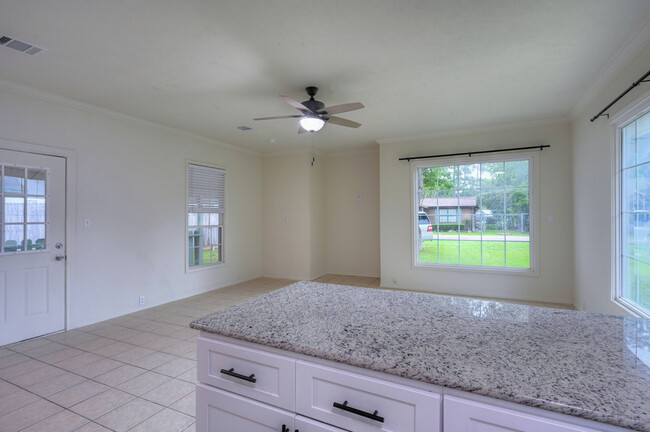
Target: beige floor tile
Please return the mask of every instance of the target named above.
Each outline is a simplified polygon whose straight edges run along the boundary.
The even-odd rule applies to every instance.
[[[10,412],[18,409],[24,406],[35,402],[39,400],[38,396],[24,390],[20,389],[17,391],[9,394],[0,398],[0,416],[4,415]]]
[[[34,371],[33,372],[20,375],[14,378],[8,379],[7,380],[18,386],[25,388],[29,387],[33,385],[50,379],[57,376],[61,375],[66,372],[59,368],[49,365],[45,365],[45,366]]]
[[[19,354],[13,353],[13,354],[0,358],[0,370],[17,365],[18,364],[31,359],[25,355]]]
[[[139,396],[171,380],[170,377],[149,371],[121,384],[116,387],[118,389],[134,395]]]
[[[197,344],[185,341],[181,341],[173,345],[160,349],[160,351],[171,355],[181,356],[191,351],[196,350],[196,345]]]
[[[101,337],[101,336],[92,335],[93,338],[83,343],[76,345],[76,348],[86,351],[93,352],[93,350],[108,346],[117,343],[117,342],[111,339]]]
[[[14,354],[14,352],[6,348],[0,348],[0,359]]]
[[[3,380],[0,380],[0,398],[16,392],[17,391],[21,389],[15,385]]]
[[[80,355],[85,354],[85,352],[75,348],[70,347],[63,349],[52,353],[37,357],[41,361],[51,364],[55,364],[72,358]]]
[[[102,359],[98,361],[74,370],[73,373],[89,378],[93,378],[99,375],[124,365],[124,363],[114,360],[106,358],[102,358]]]
[[[0,431],[5,432],[15,432],[19,431],[53,415],[62,410],[62,408],[52,403],[42,399],[41,399],[31,404],[26,405],[19,409],[10,412],[0,417]]]
[[[87,380],[79,384],[72,386],[52,395],[48,396],[47,399],[57,404],[67,408],[93,397],[109,389],[106,385]]]
[[[134,399],[132,395],[114,389],[110,389],[104,392],[83,401],[71,407],[70,410],[86,418],[93,420],[117,408]]]
[[[66,410],[63,410],[23,430],[22,432],[71,432],[88,423],[88,420],[78,415]]]
[[[94,380],[112,387],[114,387],[131,379],[146,372],[146,370],[130,365],[124,365],[119,367],[102,374],[95,377]]]
[[[176,377],[186,372],[191,369],[196,367],[196,361],[188,359],[182,358],[177,358],[154,369],[151,371],[174,377]]]
[[[145,393],[140,397],[165,406],[169,406],[195,390],[195,386],[187,382],[175,379],[173,379],[146,393]]]
[[[38,338],[27,341],[16,343],[8,346],[7,348],[11,350],[19,353],[23,353],[30,350],[52,343],[52,342],[46,339],[42,338]]]
[[[96,423],[92,422],[90,422],[78,429],[73,432],[111,432],[110,430]]]
[[[191,425],[187,428],[182,431],[184,432],[195,432],[196,430],[196,426],[194,422],[192,425]]]
[[[197,380],[197,368],[195,367],[176,377],[178,379],[194,384],[196,384]]]
[[[29,387],[27,387],[27,390],[42,397],[46,397],[62,391],[68,388],[79,384],[87,380],[83,377],[65,371],[64,373],[55,377],[36,383]]]
[[[195,416],[195,403],[196,395],[194,391],[193,392],[182,398],[176,402],[170,405],[169,408],[171,408],[193,417]]]
[[[68,346],[60,343],[54,342],[48,340],[49,343],[30,350],[23,353],[28,356],[34,358],[38,358],[45,355],[49,354],[68,348]]]
[[[131,432],[182,432],[194,423],[194,418],[170,409],[164,409],[164,410],[145,421],[131,430]]]
[[[13,378],[36,371],[48,365],[37,360],[29,359],[25,361],[15,365],[0,370],[0,378],[9,381]]]
[[[113,357],[113,356],[135,348],[135,346],[127,343],[115,341],[110,339],[105,339],[114,342],[97,348],[88,350],[94,353],[106,357]]]
[[[163,336],[152,336],[149,341],[143,344],[144,347],[150,349],[154,350],[159,351],[163,348],[168,347],[177,343],[178,343],[178,340],[174,338]]]
[[[119,353],[109,355],[109,357],[114,359],[120,361],[131,364],[135,361],[144,357],[155,353],[155,351],[140,347],[132,347],[132,348]]]
[[[135,366],[150,370],[169,362],[177,358],[178,357],[167,354],[159,352],[154,352],[154,353],[131,362],[129,363]]]
[[[182,357],[194,360],[197,360],[197,351],[196,349],[194,350],[189,352],[183,355]],[[196,344],[196,341],[193,342]]]
[[[95,363],[103,359],[103,357],[92,353],[84,352],[83,354],[55,363],[57,367],[70,371]]]
[[[117,432],[125,432],[149,418],[163,409],[163,407],[154,403],[141,399],[135,399],[106,414],[96,419],[96,422],[108,428]]]

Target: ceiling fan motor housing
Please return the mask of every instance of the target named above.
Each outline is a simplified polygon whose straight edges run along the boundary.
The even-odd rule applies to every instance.
[[[315,112],[325,107],[325,105],[323,102],[315,100],[314,97],[318,91],[318,87],[310,86],[305,89],[307,93],[310,97],[310,100],[302,102],[303,105],[308,108],[313,112]]]

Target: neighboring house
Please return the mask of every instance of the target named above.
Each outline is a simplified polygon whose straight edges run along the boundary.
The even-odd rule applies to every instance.
[[[467,219],[471,221],[478,208],[476,195],[469,197],[422,198],[420,206],[422,211],[426,212],[433,224],[437,223],[441,224],[450,223],[459,223],[464,224]]]

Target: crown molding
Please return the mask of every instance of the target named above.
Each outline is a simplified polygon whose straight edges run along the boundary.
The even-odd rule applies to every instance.
[[[553,118],[519,122],[508,123],[477,127],[452,130],[423,135],[389,138],[377,140],[380,146],[390,144],[414,142],[415,141],[423,141],[448,137],[460,136],[494,132],[529,128],[570,123],[571,119],[566,117]]]
[[[143,119],[75,100],[53,93],[5,80],[0,78],[0,89],[5,91],[40,100],[46,102],[59,105],[87,113],[129,123],[138,126],[173,134],[181,138],[191,139],[226,150],[253,156],[260,156],[259,152],[225,143],[200,135],[158,123]]]
[[[632,59],[650,40],[650,17],[640,27],[640,29],[632,34],[621,46],[611,60],[597,74],[595,78],[590,81],[584,94],[570,111],[569,116],[570,120],[575,120],[581,113],[596,97],[607,85]]]

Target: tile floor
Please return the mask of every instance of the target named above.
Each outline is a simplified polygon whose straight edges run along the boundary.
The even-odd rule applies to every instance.
[[[0,348],[0,432],[103,432],[107,431],[158,432],[194,432],[194,411],[196,372],[196,331],[188,327],[189,322],[196,318],[290,284],[291,280],[261,278],[231,286],[88,326],[11,345]],[[379,278],[327,275],[315,280],[321,282],[379,288]]]

